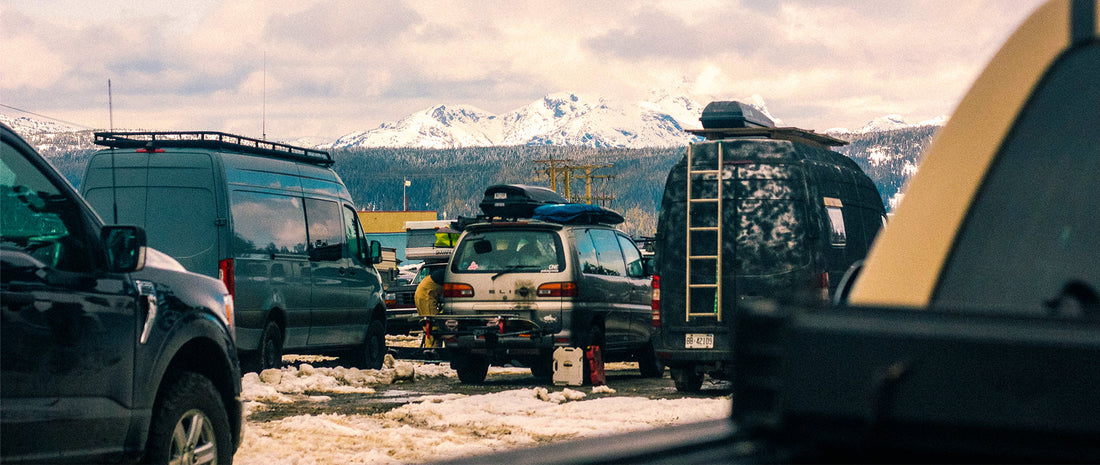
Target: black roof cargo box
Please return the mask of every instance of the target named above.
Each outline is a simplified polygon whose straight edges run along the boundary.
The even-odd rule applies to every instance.
[[[512,184],[499,184],[488,187],[485,191],[484,197],[479,206],[485,215],[491,217],[516,218],[530,218],[535,208],[543,205],[568,203],[563,196],[548,188],[539,186]]]
[[[700,118],[701,123],[705,129],[718,129],[764,127],[775,127],[774,122],[762,112],[746,104],[734,101],[713,101],[706,105]]]

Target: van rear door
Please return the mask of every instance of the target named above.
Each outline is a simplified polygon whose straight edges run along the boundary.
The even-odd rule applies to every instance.
[[[91,159],[81,189],[88,202],[107,223],[140,225],[146,230],[149,246],[168,254],[190,271],[218,278],[218,223],[227,216],[220,213],[215,194],[215,173],[210,153],[193,152],[149,153],[126,149],[102,150]],[[190,221],[178,221],[185,217]]]

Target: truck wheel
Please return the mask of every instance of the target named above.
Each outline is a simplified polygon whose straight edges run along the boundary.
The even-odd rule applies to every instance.
[[[283,346],[282,332],[278,324],[273,321],[268,321],[261,335],[260,344],[258,350],[259,354],[260,370],[271,368],[281,368],[282,364]]]
[[[695,393],[700,392],[703,379],[703,375],[695,370],[695,366],[687,365],[688,366],[670,367],[670,373],[678,392]]]
[[[641,376],[645,378],[659,378],[663,376],[665,368],[664,365],[657,356],[651,340],[640,349],[637,356]]]
[[[488,360],[485,356],[470,354],[456,354],[456,357],[451,361],[452,368],[456,370],[460,381],[465,384],[478,384],[484,382],[486,377],[489,364]]]
[[[386,351],[385,329],[379,320],[372,320],[368,326],[365,337],[364,344],[357,349],[354,359],[359,368],[368,369],[378,369],[382,368]]]
[[[163,398],[158,400],[151,423],[146,462],[151,463],[179,463],[228,464],[232,462],[233,454],[232,440],[227,414],[218,391],[206,377],[190,372],[183,372],[163,392]]]

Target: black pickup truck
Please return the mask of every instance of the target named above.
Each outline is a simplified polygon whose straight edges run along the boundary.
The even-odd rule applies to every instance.
[[[1100,462],[1100,251],[1100,78],[1100,42],[1096,0],[1052,0],[1035,11],[997,53],[932,144],[893,219],[878,238],[858,276],[837,293],[848,301],[818,306],[762,302],[740,308],[732,322],[734,363],[732,412],[728,419],[472,458],[477,463],[675,463],[878,462]]]

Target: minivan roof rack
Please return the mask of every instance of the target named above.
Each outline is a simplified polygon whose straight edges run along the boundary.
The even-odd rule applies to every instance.
[[[327,151],[303,148],[281,143],[273,142],[213,131],[148,131],[144,132],[95,132],[94,144],[114,148],[190,148],[219,149],[277,158],[294,160],[324,166],[332,166],[335,162]]]
[[[764,136],[772,139],[787,140],[822,148],[827,148],[831,146],[838,146],[849,145],[848,141],[812,131],[793,127],[743,127],[741,128],[717,128],[695,129],[684,129],[688,133],[704,137],[708,140],[717,140],[742,137],[755,137]]]

